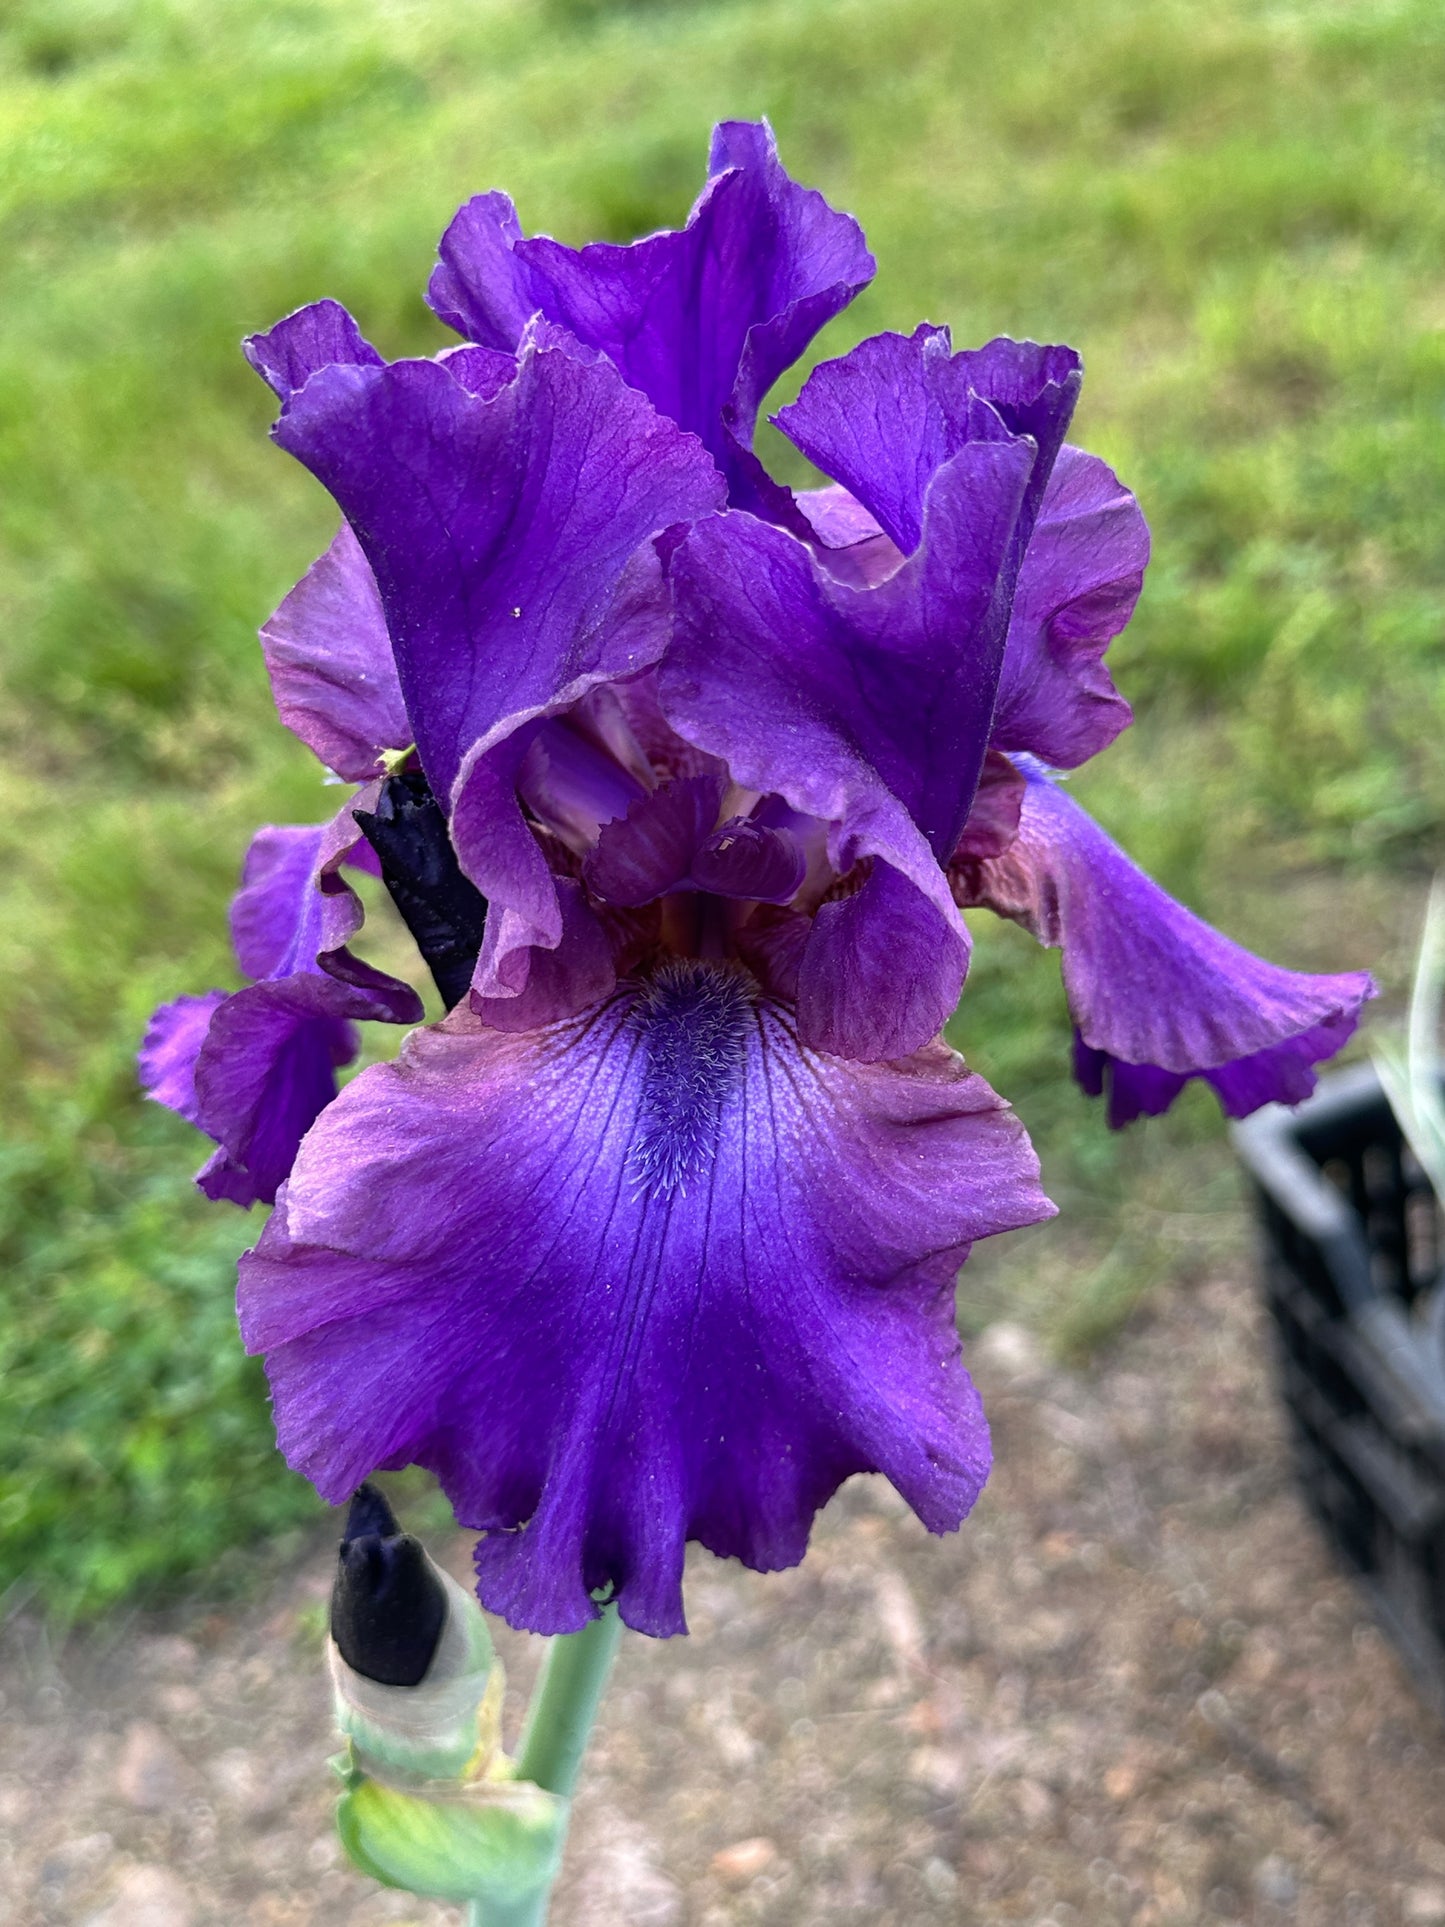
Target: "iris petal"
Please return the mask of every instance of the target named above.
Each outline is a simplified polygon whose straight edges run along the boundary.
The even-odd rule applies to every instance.
[[[380,367],[384,357],[363,337],[353,317],[337,301],[325,299],[293,312],[266,332],[248,337],[242,345],[247,361],[270,386],[284,409],[319,369],[337,364]]]
[[[371,570],[351,530],[345,524],[333,542],[276,610],[260,633],[272,691],[282,720],[329,768],[349,780],[362,782],[378,773],[380,750],[405,748],[412,740],[380,599]]]
[[[356,996],[321,974],[301,974],[251,985],[226,999],[214,1015],[195,1063],[199,1125],[219,1141],[221,1149],[196,1180],[208,1194],[247,1206],[255,1201],[271,1202],[290,1171],[301,1139],[336,1093],[336,1071],[355,1058],[360,1044],[353,1024],[336,1011]]]
[[[771,482],[751,452],[755,416],[765,393],[820,329],[871,279],[875,266],[857,223],[788,177],[766,124],[725,123],[714,132],[707,184],[684,229],[660,233],[626,246],[594,244],[575,251],[546,236],[524,237],[509,197],[495,192],[476,197],[458,213],[443,240],[427,299],[442,319],[471,341],[514,352],[531,315],[539,311],[600,351],[665,415],[700,437],[728,478],[733,501],[786,520],[791,513],[787,493]]]
[[[866,339],[845,356],[815,368],[796,401],[780,410],[773,421],[805,454],[855,498],[904,554],[911,554],[922,541],[928,493],[934,477],[969,443],[1012,435],[1029,437],[1036,455],[1024,499],[1010,567],[1015,570],[1075,404],[1081,380],[1081,363],[1073,350],[1000,337],[981,348],[953,353],[948,329],[922,325],[909,337],[888,333]],[[839,519],[835,506],[827,503],[825,527]]]
[[[958,1525],[988,1471],[987,1430],[959,1356],[952,1279],[972,1239],[1049,1214],[1026,1138],[1006,1107],[941,1044],[897,1066],[859,1068],[801,1050],[789,1017],[720,967],[685,965],[573,1022],[509,1038],[457,1022],[413,1036],[397,1064],[373,1067],[352,1083],[309,1134],[280,1207],[242,1272],[241,1310],[248,1346],[267,1353],[282,1450],[329,1497],[341,1499],[375,1466],[416,1461],[436,1470],[462,1522],[484,1530],[477,1561],[483,1602],[517,1624],[548,1632],[575,1629],[593,1615],[592,1590],[613,1584],[627,1623],[654,1634],[682,1631],[681,1562],[688,1537],[766,1570],[801,1559],[814,1512],[852,1471],[884,1471],[933,1531]]]
[[[1113,1124],[1165,1109],[1189,1078],[1200,1075],[1214,1086],[1231,1115],[1242,1115],[1268,1101],[1298,1102],[1314,1088],[1314,1064],[1335,1053],[1354,1031],[1363,1002],[1375,993],[1368,973],[1309,975],[1271,965],[1210,928],[1148,878],[1061,788],[1035,767],[1025,768],[1027,784],[1018,837],[1002,857],[958,866],[960,900],[983,905],[1024,925],[1044,944],[1061,949],[1064,982],[1078,1035],[1075,1070],[1094,1095],[1110,1087]]]
[[[415,990],[352,954],[346,946],[362,922],[361,902],[340,875],[341,863],[371,856],[347,805],[331,823],[308,826],[268,826],[257,832],[247,853],[241,888],[232,905],[232,942],[244,973],[258,980],[239,992],[180,999],[156,1012],[139,1057],[140,1080],[150,1096],[188,1118],[221,1146],[196,1179],[206,1194],[248,1207],[258,1200],[271,1202],[288,1173],[302,1137],[336,1092],[336,1070],[356,1057],[355,1019],[415,1024],[425,1013]]]
[[[199,1108],[195,1088],[195,1063],[213,1015],[229,994],[218,989],[199,995],[184,995],[158,1008],[150,1020],[138,1056],[138,1070],[141,1086],[148,1096],[193,1124],[199,1124]]]
[[[605,826],[583,869],[588,887],[605,902],[621,906],[641,906],[682,884],[688,877],[694,858],[715,827],[725,788],[722,778],[707,775],[669,782],[639,800],[628,811]]]
[[[1054,466],[1020,571],[1008,633],[992,737],[999,749],[1034,753],[1056,768],[1074,768],[1106,747],[1131,721],[1131,708],[1116,691],[1102,659],[1110,641],[1130,621],[1149,557],[1149,533],[1136,501],[1102,460],[1066,446]]]
[[[383,367],[336,366],[316,373],[275,426],[275,437],[330,489],[355,530],[375,575],[420,756],[435,795],[448,799],[464,759],[475,744],[601,682],[643,668],[667,647],[667,604],[656,559],[619,607],[614,600],[648,536],[717,505],[722,481],[698,442],[663,420],[603,362],[580,360],[558,345],[527,347],[509,384],[489,395],[472,394],[445,364],[410,360]]]

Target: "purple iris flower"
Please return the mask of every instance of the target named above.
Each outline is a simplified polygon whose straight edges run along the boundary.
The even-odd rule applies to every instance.
[[[1082,814],[1052,778],[1103,748],[1130,719],[1102,661],[1140,592],[1148,537],[1133,499],[1102,462],[1064,443],[1081,373],[1072,350],[1004,340],[956,353],[943,329],[878,337],[816,370],[777,425],[833,480],[796,496],[765,475],[752,444],[764,393],[873,272],[858,226],[784,174],[767,128],[727,125],[715,134],[710,178],[685,227],[624,247],[571,248],[523,233],[503,195],[471,201],[448,230],[429,298],[464,341],[435,359],[386,362],[334,302],[302,310],[247,346],[282,405],[274,437],[330,490],[344,532],[264,633],[281,714],[333,769],[371,787],[352,803],[376,837],[400,768],[434,800],[444,853],[488,911],[448,1016],[357,1077],[290,1141],[274,1215],[242,1267],[240,1311],[248,1347],[266,1353],[282,1450],[334,1502],[379,1468],[428,1465],[474,1530],[480,1598],[516,1625],[553,1633],[584,1625],[605,1590],[640,1631],[680,1632],[687,1541],[769,1570],[801,1559],[816,1510],[852,1472],[882,1471],[933,1531],[959,1525],[988,1473],[988,1431],[959,1352],[953,1281],[974,1239],[1049,1216],[1032,1149],[1010,1110],[940,1039],[969,962],[961,905],[985,904],[1061,947],[1085,1083],[1110,1090],[1113,1121],[1163,1107],[1189,1075],[1207,1076],[1230,1109],[1300,1094],[1354,1025],[1367,977],[1302,978],[1250,958],[1167,899]],[[152,1092],[220,1135],[207,1091],[253,1060],[212,1040],[227,1005],[181,999],[150,1046]],[[301,978],[356,989],[341,927],[333,829],[307,873],[294,940],[242,998]]]

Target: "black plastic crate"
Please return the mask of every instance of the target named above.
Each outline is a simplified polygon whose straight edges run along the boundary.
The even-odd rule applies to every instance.
[[[1423,1693],[1445,1715],[1445,1282],[1440,1203],[1407,1146],[1373,1069],[1365,1066],[1328,1077],[1314,1097],[1294,1111],[1272,1106],[1234,1128],[1234,1140],[1255,1190],[1264,1232],[1264,1286],[1276,1329],[1280,1385],[1291,1422],[1301,1483],[1311,1509],[1411,1668]]]

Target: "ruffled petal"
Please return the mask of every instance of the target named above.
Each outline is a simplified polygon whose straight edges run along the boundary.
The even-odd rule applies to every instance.
[[[639,670],[659,657],[668,642],[668,595],[648,537],[719,506],[723,483],[699,442],[664,420],[604,362],[581,360],[558,345],[525,345],[512,382],[489,395],[471,394],[446,363],[403,361],[381,368],[335,366],[315,374],[274,428],[275,437],[332,491],[360,540],[377,582],[421,762],[437,798],[448,801],[469,750],[494,743],[526,720],[577,700],[591,685]],[[490,900],[486,879],[472,877]]]
[[[648,793],[647,785],[603,746],[565,721],[547,721],[535,726],[518,771],[517,792],[533,816],[560,835],[579,854],[594,845],[602,826],[623,815]]]
[[[243,1265],[240,1304],[247,1346],[267,1353],[280,1441],[289,1461],[337,1501],[377,1466],[420,1462],[436,1471],[461,1521],[484,1532],[477,1559],[482,1602],[517,1625],[551,1633],[576,1629],[595,1614],[592,1592],[611,1584],[626,1622],[654,1635],[682,1631],[682,1553],[689,1537],[762,1570],[799,1561],[816,1511],[851,1472],[882,1470],[933,1531],[956,1528],[981,1488],[989,1463],[985,1423],[960,1359],[953,1307],[954,1274],[973,1239],[1049,1215],[1027,1139],[998,1098],[940,1044],[902,1064],[862,1069],[800,1050],[787,1016],[720,967],[678,967],[572,1023],[514,1037],[457,1025],[414,1035],[398,1063],[364,1071],[312,1129],[273,1221]]]
[[[486,995],[474,989],[470,996],[470,1009],[491,1027],[510,1032],[521,1032],[555,1023],[591,1006],[610,994],[618,981],[611,940],[588,903],[581,885],[574,878],[558,877],[555,884],[560,914],[560,933],[556,946],[531,949],[516,995]],[[489,973],[481,981],[493,981]]]
[[[716,826],[726,784],[720,777],[701,776],[667,783],[636,801],[629,810],[605,825],[584,866],[583,877],[594,894],[606,902],[620,906],[640,906],[681,885],[688,878],[695,857]]]
[[[329,823],[304,826],[266,826],[255,834],[243,865],[242,886],[231,906],[231,936],[240,967],[252,979],[280,978],[318,970],[355,993],[338,1013],[347,1017],[398,1023],[421,1022],[423,1007],[414,989],[351,953],[347,946],[362,926],[364,913],[359,897],[340,873],[343,862],[374,871],[375,860],[352,813],[374,807],[374,791],[362,790]]]
[[[900,1023],[937,1007],[966,957],[966,937],[952,912],[941,866],[957,847],[983,764],[1004,633],[997,587],[1033,457],[1026,441],[976,443],[957,452],[931,484],[925,542],[878,588],[858,589],[829,575],[806,546],[782,531],[735,512],[694,527],[673,557],[672,572],[677,608],[676,641],[656,676],[661,706],[680,735],[724,760],[736,782],[782,796],[793,809],[835,825],[835,867],[841,872],[871,855],[905,878],[934,909],[905,919],[912,938],[937,933],[937,950],[916,952],[922,995],[896,1002]],[[873,1002],[872,975],[860,969],[838,978],[827,1027],[813,1031],[824,1001],[807,999],[803,1036],[814,1045],[877,1026],[876,1012],[842,1007],[865,994]],[[919,1047],[932,1031],[899,1030],[889,1055]],[[821,925],[812,941],[833,962],[842,956]],[[839,930],[870,913],[864,909],[838,913]],[[867,950],[882,963],[882,932]]]
[[[199,995],[184,995],[158,1008],[149,1022],[137,1059],[140,1084],[146,1095],[196,1125],[199,1121],[199,1109],[195,1089],[195,1064],[212,1018],[229,993],[215,990]]]
[[[341,304],[327,298],[296,311],[265,332],[247,337],[242,345],[246,360],[271,388],[285,409],[316,371],[335,364],[378,367],[384,365],[382,356],[362,335],[356,321]]]
[[[796,810],[842,824],[858,855],[877,853],[929,892],[928,872],[953,853],[982,766],[1002,638],[992,602],[1000,552],[1007,542],[1030,457],[1021,447],[989,445],[964,452],[940,479],[936,540],[878,589],[857,591],[826,576],[803,543],[737,512],[692,529],[672,561],[678,620],[675,644],[657,677],[662,706],[680,734],[725,760],[737,782],[783,795]],[[957,626],[939,627],[951,613]]]
[[[949,330],[924,324],[911,336],[884,334],[867,339],[845,356],[814,369],[797,400],[772,418],[799,449],[852,495],[903,554],[911,554],[922,541],[929,490],[934,478],[967,444],[1001,435],[1026,436],[1035,444],[1036,454],[1015,531],[1016,568],[1076,401],[1083,373],[1073,350],[999,338],[980,349],[952,353]],[[826,499],[810,511],[831,534],[839,533],[839,505]]]
[[[344,524],[333,543],[284,600],[259,634],[280,720],[332,770],[350,781],[363,782],[378,774],[380,751],[405,749],[412,739],[381,603],[371,571],[351,529]]]
[[[789,831],[746,818],[735,817],[722,824],[705,839],[694,856],[688,878],[694,888],[714,895],[780,905],[791,901],[803,883],[807,869],[805,853]]]
[[[1064,447],[1054,466],[1019,574],[1000,681],[993,740],[1003,750],[1032,752],[1056,768],[1074,768],[1106,747],[1131,721],[1131,708],[1117,692],[1102,659],[1109,643],[1128,623],[1138,597],[1149,556],[1149,531],[1135,499],[1104,462],[1073,447]]]
[[[1268,1102],[1296,1105],[1312,1094],[1317,1082],[1314,1066],[1331,1058],[1350,1040],[1359,1019],[1354,1011],[1342,1010],[1337,1016],[1278,1045],[1197,1075],[1214,1089],[1227,1116],[1241,1119]],[[1166,1112],[1190,1078],[1152,1066],[1125,1063],[1086,1045],[1076,1030],[1074,1040],[1074,1075],[1089,1096],[1107,1095],[1106,1117],[1111,1128],[1119,1129],[1141,1117]]]
[[[1309,975],[1279,968],[1249,953],[1200,921],[1138,869],[1061,788],[1036,768],[1029,768],[1018,838],[1001,858],[955,866],[960,901],[986,906],[1023,924],[1045,945],[1061,948],[1064,982],[1077,1032],[1076,1071],[1094,1095],[1109,1087],[1112,1124],[1165,1109],[1190,1076],[1205,1076],[1232,1115],[1243,1115],[1268,1101],[1299,1102],[1315,1085],[1313,1066],[1337,1051],[1354,1031],[1363,1002],[1376,993],[1368,973]]]
[[[359,1046],[355,1029],[342,1013],[359,995],[326,977],[312,974],[262,982],[226,998],[214,1014],[196,1062],[197,1122],[222,1148],[196,1179],[206,1194],[247,1206],[258,1200],[270,1203],[289,1174],[301,1139],[336,1093],[336,1071],[355,1057]]]
[[[1027,787],[1023,773],[1010,758],[997,749],[990,748],[985,759],[979,785],[953,860],[955,865],[999,857],[1012,846],[1018,835]]]
[[[331,823],[311,826],[266,826],[252,839],[232,912],[232,941],[244,973],[259,980],[238,993],[181,999],[157,1012],[140,1053],[141,1078],[149,1093],[187,1117],[221,1146],[196,1179],[206,1194],[248,1206],[259,1199],[270,1202],[289,1171],[300,1139],[336,1091],[336,1070],[357,1055],[356,1020],[420,1023],[424,1008],[414,989],[351,954],[345,945],[361,925],[361,901],[339,875],[341,861],[370,855],[347,805]],[[375,801],[363,790],[352,803]]]
[[[876,267],[856,222],[786,175],[767,124],[725,123],[714,130],[707,185],[683,229],[659,233],[627,246],[596,243],[575,251],[545,236],[524,237],[510,198],[494,191],[477,197],[460,210],[443,239],[427,299],[442,319],[471,341],[515,352],[530,316],[539,311],[600,351],[669,418],[700,437],[727,477],[734,502],[775,516],[791,514],[787,493],[772,485],[751,451],[757,411],[766,392],[818,332],[872,277]]]
[[[270,1203],[289,1171],[301,1138],[336,1091],[335,1071],[357,1055],[354,1027],[335,1011],[357,995],[323,976],[257,984],[232,995],[220,991],[179,999],[155,1012],[139,1055],[140,1080],[148,1096],[174,1110],[218,1142],[219,1148],[195,1179],[207,1196],[248,1207],[259,1199]]]
[[[898,570],[904,559],[903,553],[867,510],[840,486],[799,493],[796,503],[806,519],[819,560],[831,575],[857,588],[874,588]]]

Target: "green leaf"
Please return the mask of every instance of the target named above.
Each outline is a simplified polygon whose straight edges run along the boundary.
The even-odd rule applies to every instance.
[[[373,1780],[363,1780],[340,1798],[337,1815],[340,1836],[350,1858],[360,1870],[387,1886],[452,1901],[481,1900],[499,1906],[515,1905],[539,1891],[556,1875],[568,1817],[568,1804],[528,1782],[510,1780],[482,1781],[457,1792],[449,1789],[432,1797],[390,1789]]]

